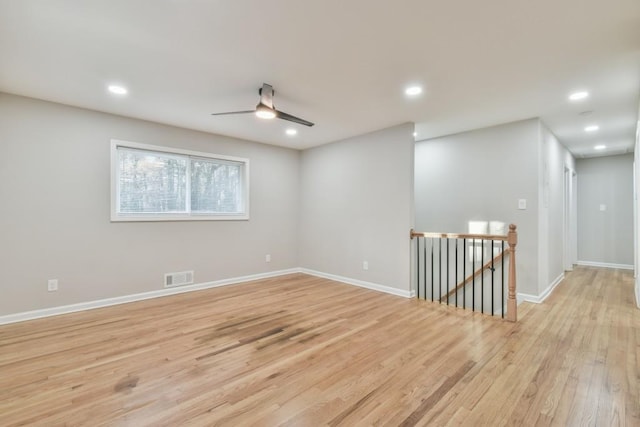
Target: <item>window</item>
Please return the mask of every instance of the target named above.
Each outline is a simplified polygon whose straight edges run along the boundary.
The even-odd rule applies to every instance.
[[[249,159],[229,157],[122,141],[112,140],[112,184],[111,217],[112,221],[161,221],[184,220],[229,220],[248,219],[248,185]]]

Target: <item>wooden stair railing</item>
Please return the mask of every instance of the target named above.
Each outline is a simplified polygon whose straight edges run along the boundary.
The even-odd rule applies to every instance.
[[[507,238],[507,242],[509,246],[511,257],[510,255],[508,274],[509,274],[508,283],[507,317],[507,319],[513,322],[517,321],[517,311],[516,288],[516,257],[517,233],[515,224],[510,224]]]
[[[474,278],[488,270],[495,267],[497,262],[503,263],[503,258],[510,253],[510,249],[506,248],[503,253],[502,251],[492,259],[479,268],[472,274],[456,285],[454,289],[451,290],[445,295],[440,298],[441,301],[445,301],[445,300],[453,295],[463,287],[467,285],[468,283],[473,281]]]
[[[506,307],[506,319],[513,322],[517,321],[516,280],[516,259],[517,229],[516,225],[510,224],[507,236],[497,235],[467,234],[453,233],[417,232],[411,229],[410,236],[411,239],[417,238],[432,239],[459,239],[468,240],[474,243],[478,240],[483,241],[489,240],[506,242],[509,246],[483,265],[469,276],[465,278],[444,295],[439,298],[440,302],[446,300],[453,295],[479,275],[485,271],[495,266],[496,261],[501,262],[504,270],[504,256],[509,256],[508,271],[508,289]],[[418,261],[417,264],[419,278],[420,254],[417,254]],[[426,249],[426,240],[423,247]],[[418,241],[417,248],[421,247]],[[424,264],[428,263],[425,257]],[[432,301],[434,297],[432,294]],[[482,311],[484,314],[484,307]]]

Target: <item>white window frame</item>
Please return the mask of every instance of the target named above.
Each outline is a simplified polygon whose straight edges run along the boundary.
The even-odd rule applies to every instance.
[[[111,139],[111,222],[161,221],[188,221],[219,220],[249,220],[249,159],[181,149],[177,148],[152,145],[128,141]],[[186,156],[211,160],[218,160],[222,162],[242,163],[241,185],[242,191],[242,213],[218,213],[217,214],[192,212],[178,213],[118,213],[119,199],[120,171],[118,157],[118,147],[129,149],[145,150],[170,155]],[[187,182],[187,209],[190,210],[190,176]]]

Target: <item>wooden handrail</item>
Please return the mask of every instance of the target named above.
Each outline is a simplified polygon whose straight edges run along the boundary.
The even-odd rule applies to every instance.
[[[514,322],[517,322],[517,311],[516,288],[516,253],[517,237],[516,224],[509,224],[508,240],[507,240],[510,252],[509,268],[508,289],[507,312],[507,320]]]
[[[477,276],[482,273],[486,270],[495,265],[496,261],[502,261],[502,258],[510,253],[510,248],[505,248],[504,252],[501,252],[492,259],[479,268],[469,276],[455,286],[455,288],[450,291],[445,295],[440,298],[440,301],[444,301],[470,282]]]
[[[410,233],[410,238],[412,239],[416,237],[437,238],[464,239],[492,240],[504,241],[508,241],[508,235],[499,235],[477,234],[444,233],[430,232],[417,232],[412,229]]]
[[[478,240],[506,241],[509,245],[501,253],[485,264],[462,282],[456,285],[455,289],[449,292],[439,300],[441,301],[445,300],[464,286],[476,276],[481,273],[494,264],[496,260],[501,261],[505,254],[509,254],[508,283],[507,312],[506,315],[507,320],[515,322],[517,318],[516,281],[516,262],[517,228],[515,224],[510,224],[508,232],[506,236],[499,235],[479,234],[448,233],[426,232],[417,232],[411,228],[410,233],[410,240],[418,237],[438,239],[467,239],[475,246]],[[418,240],[418,248],[420,242]]]

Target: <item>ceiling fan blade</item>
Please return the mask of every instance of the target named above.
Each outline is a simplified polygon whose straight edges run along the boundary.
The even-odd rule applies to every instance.
[[[276,116],[277,118],[289,121],[303,125],[311,127],[312,126],[314,126],[314,123],[308,121],[294,116],[284,112],[278,110],[274,110],[276,111]]]
[[[281,111],[275,109],[273,105],[273,98],[275,93],[271,85],[264,83],[260,89],[259,88],[260,101],[254,110],[238,111],[232,112],[212,113],[213,116],[227,115],[244,114],[254,113],[258,115],[258,117],[265,119],[270,119],[274,118],[274,113],[277,118],[289,121],[309,127],[314,126],[314,123]]]
[[[242,114],[255,113],[255,110],[247,110],[245,111],[226,112],[218,113],[211,113],[211,115],[216,116],[223,115],[227,115]]]
[[[273,109],[273,101],[274,91],[272,86],[268,84],[264,83],[263,82],[263,86],[259,90],[260,99],[260,103],[264,104],[265,105],[271,109]]]

